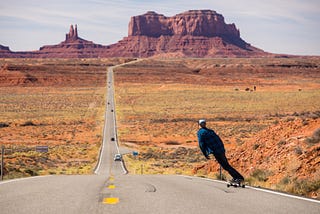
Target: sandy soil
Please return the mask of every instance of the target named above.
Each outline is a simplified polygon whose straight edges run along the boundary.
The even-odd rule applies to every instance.
[[[144,165],[144,173],[187,174],[210,177],[218,177],[218,164],[213,160],[208,162],[204,159],[199,150],[196,137],[198,119],[206,117],[209,126],[221,136],[225,144],[230,162],[245,175],[248,183],[319,198],[320,174],[319,164],[320,150],[319,136],[320,120],[320,58],[314,57],[299,58],[203,59],[169,59],[153,58],[119,68],[115,72],[118,129],[121,145],[140,152],[138,157],[126,156],[131,173],[139,173]],[[0,64],[0,134],[1,144],[6,146],[5,165],[6,178],[46,174],[74,174],[91,173],[95,165],[101,141],[106,77],[106,66],[122,63],[128,59],[73,59],[63,60],[49,59],[45,60],[27,59],[1,59]],[[49,145],[49,153],[34,152],[36,145]],[[224,171],[223,178],[229,178]]]

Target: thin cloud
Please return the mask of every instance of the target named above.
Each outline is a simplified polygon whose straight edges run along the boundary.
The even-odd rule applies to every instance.
[[[223,15],[227,23],[235,23],[245,37],[250,39],[248,42],[255,44],[260,48],[264,49],[266,47],[271,51],[281,49],[293,52],[315,52],[320,54],[319,42],[315,38],[320,37],[320,29],[317,27],[320,20],[320,0],[271,0],[267,1],[247,0],[240,1],[238,0],[200,0],[196,1],[192,0],[164,0],[160,1],[150,0],[119,0],[115,1],[107,0],[50,0],[46,1],[40,0],[11,0],[0,2],[0,27],[3,31],[0,35],[0,44],[7,45],[13,50],[24,49],[23,42],[24,38],[20,35],[29,34],[38,34],[51,31],[50,36],[43,34],[44,39],[48,38],[47,44],[54,44],[52,39],[55,35],[60,39],[66,33],[70,24],[78,24],[81,37],[102,44],[110,44],[119,41],[122,37],[127,35],[127,28],[131,16],[141,15],[149,11],[154,11],[162,14],[166,16],[172,16],[193,9],[209,9],[214,10]],[[39,41],[30,36],[28,39],[28,47],[33,46],[32,50],[40,47]],[[272,47],[272,41],[276,41],[279,36],[283,37],[288,37],[287,41]],[[307,42],[298,42],[306,39],[312,45],[301,47]],[[304,38],[300,38],[302,34],[302,31]]]

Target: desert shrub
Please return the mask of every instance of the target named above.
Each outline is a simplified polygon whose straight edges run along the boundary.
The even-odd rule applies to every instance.
[[[31,121],[27,121],[20,126],[36,126],[36,124],[35,124]]]
[[[304,119],[302,122],[302,125],[305,126],[309,124],[309,122],[308,121]]]
[[[294,150],[297,155],[302,155],[303,153],[303,151],[301,147],[299,146],[297,146]]]
[[[278,125],[279,123],[278,119],[277,121],[276,119],[273,123],[274,125]]]
[[[285,120],[285,122],[291,122],[295,120],[295,118],[293,117],[287,117]]]
[[[268,180],[268,176],[271,174],[267,171],[265,171],[261,169],[257,169],[253,171],[251,175],[254,178],[259,181],[260,181],[264,182]]]
[[[288,185],[291,181],[289,177],[288,176],[284,177],[280,182],[279,185]]]
[[[253,147],[253,150],[257,150],[260,146],[259,144],[255,144]]]
[[[214,176],[217,180],[220,180],[227,181],[227,177],[226,174],[222,173],[220,177],[220,173],[215,173]]]
[[[33,83],[38,81],[39,80],[35,77],[29,74],[28,75],[27,73],[25,82],[29,82],[28,81]]]
[[[280,146],[285,145],[286,144],[286,140],[283,139],[279,141],[277,145]]]
[[[182,144],[176,141],[168,141],[164,143],[167,145],[179,145]]]
[[[311,137],[306,138],[305,142],[309,144],[316,144],[320,142],[320,128],[319,128],[317,129],[316,129]]]
[[[57,173],[55,172],[56,171],[50,170],[47,172],[51,175],[55,175]]]
[[[38,176],[39,175],[37,171],[33,169],[27,169],[23,171],[31,176]]]
[[[201,69],[200,68],[196,68],[191,71],[194,73],[200,73]]]
[[[291,115],[294,116],[296,116],[297,117],[301,115],[297,112],[295,112]]]
[[[320,187],[320,180],[309,181],[304,179],[302,180],[296,180],[292,181],[291,185],[289,185],[287,191],[295,194],[302,195],[306,195],[309,193],[316,191],[318,191]]]
[[[1,122],[0,123],[0,128],[10,127],[9,126],[9,124]]]
[[[156,159],[158,158],[158,154],[151,148],[147,148],[149,149],[145,152],[142,152],[140,156],[139,157],[145,160],[148,159]]]
[[[236,138],[236,141],[237,145],[241,145],[245,142],[244,141],[238,138],[237,140]]]

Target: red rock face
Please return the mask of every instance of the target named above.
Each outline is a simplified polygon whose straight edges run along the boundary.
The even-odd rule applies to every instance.
[[[0,50],[1,52],[5,52],[10,51],[9,47],[1,45],[0,46]]]
[[[73,41],[79,39],[77,29],[77,25],[75,25],[75,29],[73,28],[73,24],[72,26],[71,24],[70,29],[68,34],[66,34],[66,41],[65,39],[66,43],[68,41]]]
[[[178,35],[182,36],[189,35],[193,36],[216,37],[230,37],[240,38],[240,33],[236,28],[234,24],[227,25],[224,21],[224,17],[222,15],[210,10],[190,10],[190,11],[183,13],[177,15],[172,17],[166,17],[162,15],[158,14],[154,12],[149,12],[143,15],[139,16],[132,17],[129,24],[129,36],[141,36],[158,37],[162,35],[164,36],[168,35],[169,36]]]
[[[13,55],[9,48],[9,47],[1,45],[0,46],[0,57],[5,58],[5,57],[9,58],[13,57]]]
[[[147,57],[159,54],[178,52],[185,56],[192,57],[215,57],[219,56],[223,57],[230,56],[234,57],[239,56],[257,56],[266,55],[266,53],[250,45],[240,38],[240,33],[234,24],[226,24],[222,15],[210,10],[191,10],[172,17],[166,17],[160,14],[153,12],[148,12],[144,15],[132,17],[129,24],[128,37],[124,38],[120,43],[126,44],[126,49],[136,57]]]
[[[56,58],[95,58],[101,56],[107,49],[107,47],[102,45],[96,44],[91,41],[85,40],[79,37],[78,38],[77,25],[75,25],[75,29],[71,24],[70,29],[68,34],[66,34],[66,40],[57,45],[48,45],[41,47],[38,53],[40,57],[49,58],[53,57]]]
[[[143,15],[131,17],[127,36],[117,43],[107,46],[100,45],[83,39],[78,36],[77,26],[71,25],[65,40],[57,45],[49,45],[41,47],[39,51],[27,52],[11,52],[9,50],[0,51],[0,57],[30,57],[49,58],[53,57],[64,58],[85,58],[108,57],[149,57],[157,55],[176,55],[180,57],[253,57],[271,55],[252,46],[241,39],[239,31],[234,24],[226,24],[222,15],[210,10],[191,10],[172,17],[168,17],[154,12],[148,12]]]

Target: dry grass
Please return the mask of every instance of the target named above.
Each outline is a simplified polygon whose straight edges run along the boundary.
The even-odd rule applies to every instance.
[[[297,118],[302,119],[301,127],[313,127],[313,131],[319,127],[314,127],[317,120],[320,103],[320,58],[292,58],[288,59],[177,59],[171,60],[149,59],[117,69],[115,74],[118,129],[121,145],[140,151],[138,158],[127,155],[129,170],[133,173],[140,173],[143,164],[143,173],[172,174],[194,174],[200,176],[217,177],[217,165],[213,160],[207,165],[197,146],[196,132],[198,118],[208,118],[209,126],[215,129],[224,141],[232,164],[239,164],[239,170],[247,173],[246,176],[253,181],[266,185],[265,180],[278,180],[276,166],[268,166],[269,171],[259,171],[259,164],[271,163],[273,149],[268,149],[269,144],[273,143],[288,153],[282,160],[287,161],[294,160],[292,164],[285,164],[282,170],[286,169],[293,175],[308,165],[299,162],[311,157],[312,165],[317,159],[318,143],[312,143],[306,139],[305,144],[292,145],[300,140],[282,139],[281,133],[296,134]],[[0,61],[1,68],[0,75],[0,139],[6,147],[6,178],[45,174],[75,174],[90,173],[96,161],[101,138],[105,92],[105,74],[107,66],[120,63],[131,59],[105,59],[59,60],[12,59]],[[296,186],[314,189],[317,183],[316,174],[313,180],[300,179],[291,177],[281,183],[293,184],[290,191]],[[38,153],[34,151],[35,145],[49,145],[49,153]],[[260,133],[269,129],[278,135],[271,137],[262,138]],[[252,154],[242,158],[243,162],[239,163],[239,155],[245,155],[241,148]],[[319,136],[304,130],[306,136],[313,139]],[[249,143],[257,136],[262,142]],[[255,165],[250,172],[248,163]],[[267,158],[260,153],[266,151]],[[275,187],[282,189],[284,185]]]
[[[106,74],[107,66],[116,64],[126,61],[126,59],[10,59],[1,59],[0,63],[1,67],[0,78],[0,125],[0,144],[5,145],[5,179],[34,175],[55,174],[84,174],[91,173],[96,163],[102,139],[102,130],[104,119]],[[46,145],[50,148],[48,153],[39,153],[35,151],[35,146]]]
[[[266,181],[273,175],[277,176],[277,172],[272,171],[259,173],[259,168],[249,169],[246,162],[239,167],[239,156],[232,155],[241,148],[259,154],[265,146],[257,143],[247,148],[247,142],[252,140],[262,131],[277,124],[282,124],[281,121],[293,121],[297,118],[302,118],[306,125],[309,120],[318,119],[318,108],[320,104],[320,63],[319,59],[294,58],[296,59],[197,59],[161,60],[151,59],[117,69],[115,74],[118,129],[121,144],[140,152],[140,158],[128,157],[130,171],[138,174],[142,163],[145,169],[143,173],[181,174],[190,174],[195,173],[199,176],[217,177],[216,162],[204,165],[205,161],[198,149],[196,135],[198,118],[206,118],[209,122],[209,127],[215,129],[225,142],[230,160],[242,172],[246,172],[245,176],[258,185],[270,186]],[[298,158],[296,164],[287,167],[293,174],[301,160]],[[175,153],[181,149],[192,149],[194,153]],[[303,149],[296,146],[293,155],[300,155]],[[253,160],[252,164],[259,164],[262,160]],[[279,138],[269,136],[271,141]],[[266,179],[260,178],[263,173]],[[252,174],[252,170],[257,172]]]

